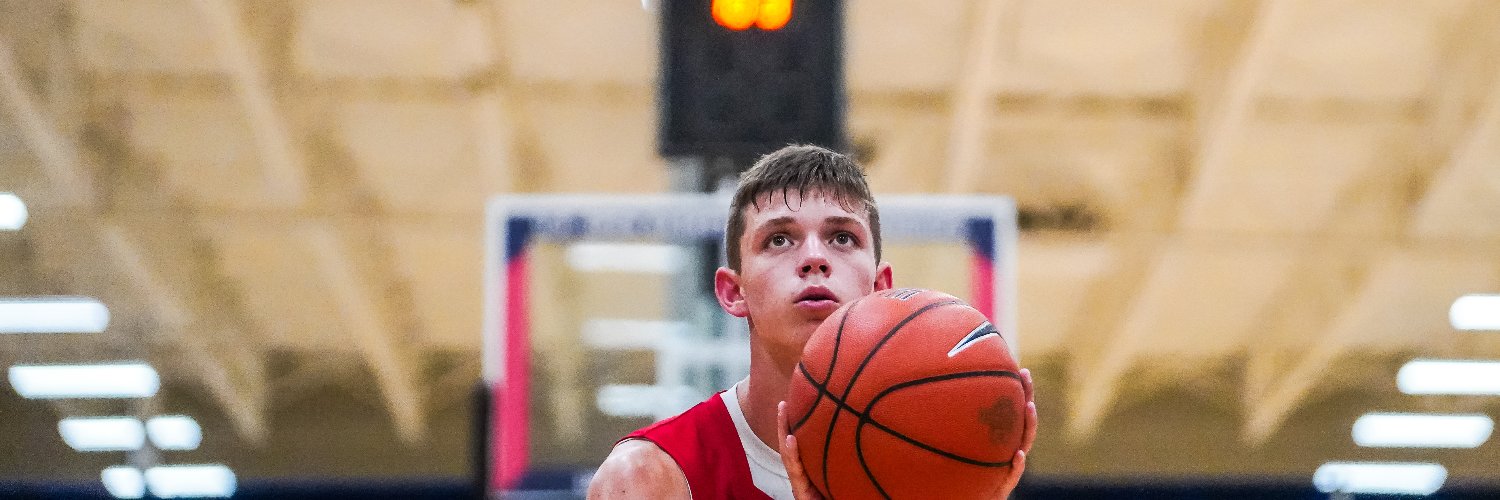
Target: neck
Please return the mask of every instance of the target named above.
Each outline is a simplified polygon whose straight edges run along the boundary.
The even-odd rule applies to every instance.
[[[750,374],[745,383],[736,388],[741,408],[747,423],[756,436],[773,450],[779,450],[779,436],[777,430],[777,408],[779,403],[784,400],[787,388],[796,363],[796,358],[781,360],[767,349],[752,342],[750,370]]]

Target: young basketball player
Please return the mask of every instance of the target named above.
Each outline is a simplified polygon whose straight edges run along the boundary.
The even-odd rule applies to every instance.
[[[598,470],[588,492],[589,499],[641,498],[662,499],[804,499],[817,497],[798,460],[795,439],[787,434],[781,402],[807,339],[828,316],[845,303],[875,291],[892,288],[891,264],[880,261],[880,228],[877,208],[860,168],[847,156],[815,146],[790,146],[765,156],[743,175],[733,199],[726,234],[727,266],[716,270],[715,293],[724,311],[747,320],[750,331],[750,376],[683,413],[634,432],[618,443]],[[1034,438],[1036,415],[1031,396],[1029,371],[1021,371],[1028,402],[1025,438],[1004,491],[1013,489],[1024,470],[1025,454]]]

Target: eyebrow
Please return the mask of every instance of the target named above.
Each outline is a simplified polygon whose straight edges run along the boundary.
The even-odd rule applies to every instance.
[[[754,234],[758,234],[773,229],[792,224],[795,222],[795,218],[791,216],[784,216],[773,218],[754,228]],[[825,225],[851,225],[860,226],[860,220],[854,217],[840,216],[830,216],[823,220]]]
[[[768,220],[763,223],[751,228],[749,234],[754,235],[760,235],[784,226],[792,224],[795,220],[792,216],[783,216]]]
[[[856,218],[843,216],[833,216],[825,219],[825,223],[829,223],[837,225],[860,225],[860,221]]]
[[[783,216],[771,219],[762,224],[761,227],[769,227],[785,225],[793,223],[796,220],[790,216]]]

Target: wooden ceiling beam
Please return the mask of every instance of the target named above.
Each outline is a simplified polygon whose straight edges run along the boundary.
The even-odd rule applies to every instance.
[[[463,33],[459,45],[460,49],[477,53],[476,59],[488,61],[493,82],[471,82],[469,94],[471,119],[474,128],[476,157],[482,180],[496,192],[514,191],[515,177],[512,173],[519,158],[516,151],[523,138],[531,138],[530,124],[513,87],[511,75],[501,55],[504,49],[499,22],[503,7],[499,1],[462,3],[458,9],[477,20]]]
[[[1120,250],[1114,273],[1098,281],[1085,300],[1085,321],[1080,321],[1070,338],[1098,338],[1098,348],[1089,349],[1070,365],[1077,375],[1071,376],[1069,438],[1080,442],[1093,436],[1117,398],[1122,381],[1150,340],[1149,323],[1157,305],[1143,299],[1164,285],[1171,268],[1164,261],[1172,236],[1121,238],[1132,243]],[[1164,200],[1178,206],[1160,206],[1158,213],[1146,213],[1125,230],[1150,234],[1174,229],[1168,220],[1180,221],[1197,213],[1206,202],[1206,187],[1225,171],[1232,141],[1239,137],[1252,107],[1254,98],[1287,20],[1287,0],[1262,0],[1250,6],[1254,8],[1239,44],[1233,44],[1233,62],[1223,73],[1219,86],[1204,82],[1197,119],[1201,126],[1194,168],[1181,198]]]
[[[82,163],[82,156],[75,141],[62,131],[55,122],[44,113],[41,100],[29,90],[23,76],[22,70],[7,42],[0,38],[0,109],[4,109],[12,118],[18,127],[24,139],[40,163],[43,171],[64,205],[76,205],[89,206],[93,204],[95,179]]]
[[[1268,314],[1275,319],[1268,327],[1264,339],[1316,337],[1311,348],[1297,354],[1262,348],[1249,349],[1244,397],[1247,418],[1241,435],[1248,444],[1261,445],[1274,434],[1319,385],[1329,367],[1357,334],[1349,325],[1356,320],[1371,266],[1367,253],[1402,246],[1413,249],[1428,248],[1409,240],[1425,209],[1453,191],[1444,188],[1464,181],[1465,177],[1500,160],[1492,154],[1495,138],[1500,135],[1500,65],[1484,63],[1497,52],[1485,43],[1500,40],[1500,36],[1488,35],[1500,25],[1500,9],[1481,2],[1471,7],[1479,10],[1462,17],[1449,42],[1448,53],[1428,92],[1432,106],[1419,130],[1410,166],[1397,166],[1409,172],[1402,185],[1387,190],[1386,200],[1370,200],[1377,205],[1340,202],[1328,227],[1356,227],[1355,220],[1369,210],[1387,210],[1389,220],[1381,233],[1360,243],[1324,241],[1323,246],[1304,251],[1298,268],[1278,295],[1282,299],[1268,307]],[[1476,116],[1465,112],[1475,100],[1475,83],[1488,83],[1488,91]],[[1477,43],[1468,33],[1485,33]],[[1387,177],[1378,167],[1371,176]],[[1410,196],[1410,186],[1417,186],[1417,196]],[[1402,150],[1393,155],[1403,159]]]
[[[1321,261],[1304,261],[1303,273],[1293,280],[1299,281],[1295,298],[1307,302],[1299,305],[1281,304],[1295,309],[1280,313],[1280,321],[1266,337],[1275,338],[1286,334],[1311,336],[1315,340],[1290,354],[1274,348],[1275,343],[1267,342],[1251,350],[1245,391],[1246,417],[1241,436],[1247,444],[1260,445],[1270,438],[1315,388],[1327,378],[1327,371],[1361,333],[1360,321],[1367,312],[1369,301],[1381,291],[1377,284],[1388,282],[1377,275],[1391,262],[1389,252],[1382,252],[1371,265],[1379,267],[1370,271],[1360,272],[1369,265],[1356,264],[1358,250],[1331,248]],[[1284,359],[1291,361],[1289,368],[1283,364]]]
[[[1143,321],[1148,307],[1144,298],[1153,287],[1160,287],[1165,277],[1163,259],[1168,250],[1165,244],[1153,238],[1118,239],[1112,246],[1118,251],[1109,270],[1091,286],[1070,339],[1092,339],[1079,344],[1098,346],[1082,348],[1069,365],[1069,418],[1066,425],[1067,436],[1075,442],[1084,442],[1096,434],[1111,407],[1116,401],[1124,375],[1133,367],[1140,345],[1150,335],[1145,329],[1134,327],[1132,322]]]
[[[1424,190],[1405,211],[1409,216],[1401,230],[1405,233],[1416,232],[1431,219],[1440,216],[1435,211],[1449,199],[1469,194],[1465,184],[1493,169],[1500,160],[1497,144],[1500,139],[1500,64],[1491,63],[1488,68],[1481,65],[1478,69],[1487,80],[1487,94],[1481,101],[1476,116],[1467,122],[1463,120],[1466,103],[1461,99],[1449,97],[1465,93],[1439,85],[1431,97],[1437,104],[1433,122],[1424,130],[1454,130],[1453,138],[1445,141],[1443,137],[1427,137],[1426,144],[1452,144],[1452,150],[1437,153],[1439,165],[1421,179]],[[1485,11],[1469,18],[1486,20],[1479,26],[1493,30],[1500,29],[1500,8],[1484,2],[1477,6]],[[1481,62],[1494,60],[1500,51],[1486,47],[1464,51],[1464,54]],[[1461,74],[1449,78],[1437,77],[1438,82],[1465,80]],[[1492,41],[1500,41],[1500,36],[1488,35]]]
[[[1181,227],[1192,223],[1212,200],[1210,188],[1219,184],[1226,172],[1235,141],[1241,136],[1254,107],[1257,92],[1266,76],[1273,55],[1279,47],[1283,32],[1288,24],[1292,6],[1289,0],[1260,0],[1254,6],[1246,34],[1234,52],[1233,62],[1224,74],[1222,82],[1205,84],[1199,102],[1197,117],[1199,128],[1196,153],[1189,183],[1185,186],[1176,211],[1176,225]]]
[[[257,445],[265,444],[269,433],[266,414],[268,401],[268,393],[264,368],[258,349],[243,342],[244,327],[213,313],[190,306],[179,291],[189,287],[178,284],[170,284],[152,267],[141,248],[123,225],[113,222],[101,224],[97,236],[117,270],[122,274],[156,320],[159,330],[152,332],[166,337],[179,356],[206,387],[234,426],[242,440]],[[188,240],[191,235],[179,234],[173,240]]]
[[[1437,155],[1431,162],[1440,164],[1447,159],[1465,136],[1464,132],[1473,129],[1475,104],[1489,98],[1491,103],[1496,95],[1494,87],[1500,83],[1496,78],[1500,63],[1496,58],[1500,53],[1500,5],[1492,2],[1476,2],[1469,5],[1468,10],[1454,20],[1456,24],[1437,31],[1437,45],[1441,47],[1437,66],[1429,71],[1431,78],[1424,96],[1428,106],[1428,121],[1419,133],[1424,134],[1423,143],[1431,146],[1431,153]]]
[[[225,69],[229,74],[235,97],[240,103],[264,168],[268,188],[283,202],[289,205],[300,205],[307,197],[307,172],[303,161],[279,111],[267,82],[265,70],[255,49],[246,34],[236,6],[228,0],[194,0],[194,4],[207,23],[213,35],[214,46]]]
[[[972,192],[986,166],[983,158],[990,128],[989,119],[993,111],[994,84],[1000,71],[996,68],[1005,44],[1014,45],[1019,24],[1015,19],[1015,0],[980,0],[977,6],[977,15],[972,17],[969,40],[965,48],[964,61],[951,101],[949,136],[947,150],[949,166],[943,184],[943,191],[950,193]]]
[[[314,267],[331,292],[331,297],[344,322],[346,328],[371,369],[400,439],[409,444],[416,444],[424,440],[427,432],[426,416],[416,378],[417,368],[415,354],[397,339],[392,314],[371,291],[377,290],[372,274],[358,267],[355,254],[343,237],[325,223],[314,223],[299,228],[300,239],[306,243],[314,255]]]

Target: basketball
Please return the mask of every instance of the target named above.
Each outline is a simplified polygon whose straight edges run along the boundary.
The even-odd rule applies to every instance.
[[[844,305],[826,320],[809,339],[789,386],[785,413],[789,432],[796,436],[802,465],[812,484],[828,498],[997,498],[1023,439],[1026,402],[1019,369],[1005,341],[982,313],[951,295],[936,291],[909,288],[880,291]]]

